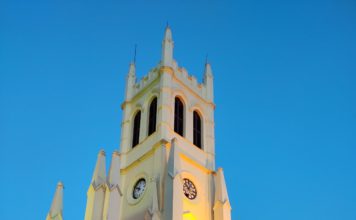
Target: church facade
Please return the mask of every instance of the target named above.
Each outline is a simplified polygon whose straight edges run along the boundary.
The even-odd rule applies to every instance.
[[[213,81],[213,76],[210,64],[206,62],[203,82],[199,84],[195,76],[190,76],[184,68],[179,67],[173,56],[174,46],[171,29],[167,26],[162,44],[162,55],[160,63],[138,82],[136,78],[135,63],[131,63],[127,74],[125,100],[122,105],[123,114],[121,128],[121,140],[120,151],[112,152],[110,169],[106,169],[106,155],[104,151],[99,152],[94,172],[87,194],[87,203],[85,215],[85,220],[193,220],[231,220],[231,208],[226,187],[223,170],[215,168],[214,106]],[[49,212],[46,220],[63,220],[62,209],[63,184],[59,183]]]

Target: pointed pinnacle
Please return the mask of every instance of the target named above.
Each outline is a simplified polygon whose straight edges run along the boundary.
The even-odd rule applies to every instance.
[[[169,26],[170,25],[167,25],[165,30],[164,39],[166,41],[172,41],[172,32]]]
[[[133,63],[130,63],[129,67],[129,71],[128,76],[133,76],[133,78],[136,74],[136,72],[135,63],[131,62]]]
[[[215,179],[216,179],[215,185],[216,189],[215,194],[215,202],[218,201],[224,203],[229,200],[226,185],[224,175],[222,168],[219,168],[216,173]]]
[[[54,216],[62,213],[63,205],[63,190],[64,186],[62,182],[60,180],[57,184],[56,190],[51,206],[49,214],[50,216]]]
[[[118,151],[114,151],[112,155],[112,158],[109,172],[108,181],[110,185],[110,187],[118,185],[120,180],[120,155]]]
[[[93,183],[95,188],[96,187],[106,182],[106,167],[105,156],[106,158],[105,152],[104,150],[100,150],[97,160],[94,172],[92,179],[92,185]]]
[[[205,67],[205,69],[204,76],[208,76],[212,77],[213,76],[212,69],[210,63],[206,62]]]

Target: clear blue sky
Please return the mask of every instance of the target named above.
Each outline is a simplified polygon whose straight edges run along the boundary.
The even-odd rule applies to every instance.
[[[119,146],[121,113],[120,105],[124,96],[124,81],[133,53],[134,43],[138,44],[137,68],[140,78],[159,62],[164,28],[168,20],[173,31],[176,61],[201,79],[206,52],[211,60],[215,78],[216,116],[216,143],[217,165],[224,168],[232,207],[233,220],[356,220],[356,4],[354,0],[304,0],[288,1],[278,0],[198,1],[126,1],[39,1],[1,0],[0,5],[0,191],[1,198],[0,219],[44,219],[49,209],[57,181],[61,179],[65,183],[64,216],[66,220],[84,219],[86,195],[98,151],[103,147],[109,155]]]

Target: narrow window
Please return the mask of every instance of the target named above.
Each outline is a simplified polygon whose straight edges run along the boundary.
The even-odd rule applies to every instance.
[[[140,129],[141,112],[140,110],[139,112],[137,112],[134,118],[133,127],[133,134],[132,143],[132,147],[134,147],[139,143]]]
[[[201,148],[202,144],[201,131],[201,119],[199,115],[195,110],[193,113],[193,144],[200,148]]]
[[[151,103],[150,105],[149,112],[149,120],[148,135],[150,135],[156,131],[156,126],[157,110],[157,98],[154,98]]]
[[[183,132],[184,118],[184,106],[182,102],[179,98],[176,97],[175,100],[175,106],[174,127],[174,131],[182,136],[183,136]]]

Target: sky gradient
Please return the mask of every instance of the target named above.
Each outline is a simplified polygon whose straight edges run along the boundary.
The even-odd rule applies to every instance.
[[[206,54],[208,53],[215,79],[215,94],[216,156],[217,166],[224,169],[234,220],[356,220],[356,3],[352,0],[309,0],[289,1],[275,0],[265,1],[249,0],[227,1],[134,1],[39,1],[1,0],[0,5],[0,191],[1,198],[0,219],[44,219],[50,207],[56,185],[59,180],[64,181],[64,219],[75,220],[84,218],[87,191],[99,150],[104,149],[108,156],[119,147],[121,115],[120,107],[124,97],[124,82],[129,63],[133,58],[133,47],[137,44],[137,72],[139,79],[160,61],[161,43],[166,22],[171,26],[175,43],[174,58],[201,81]]]

